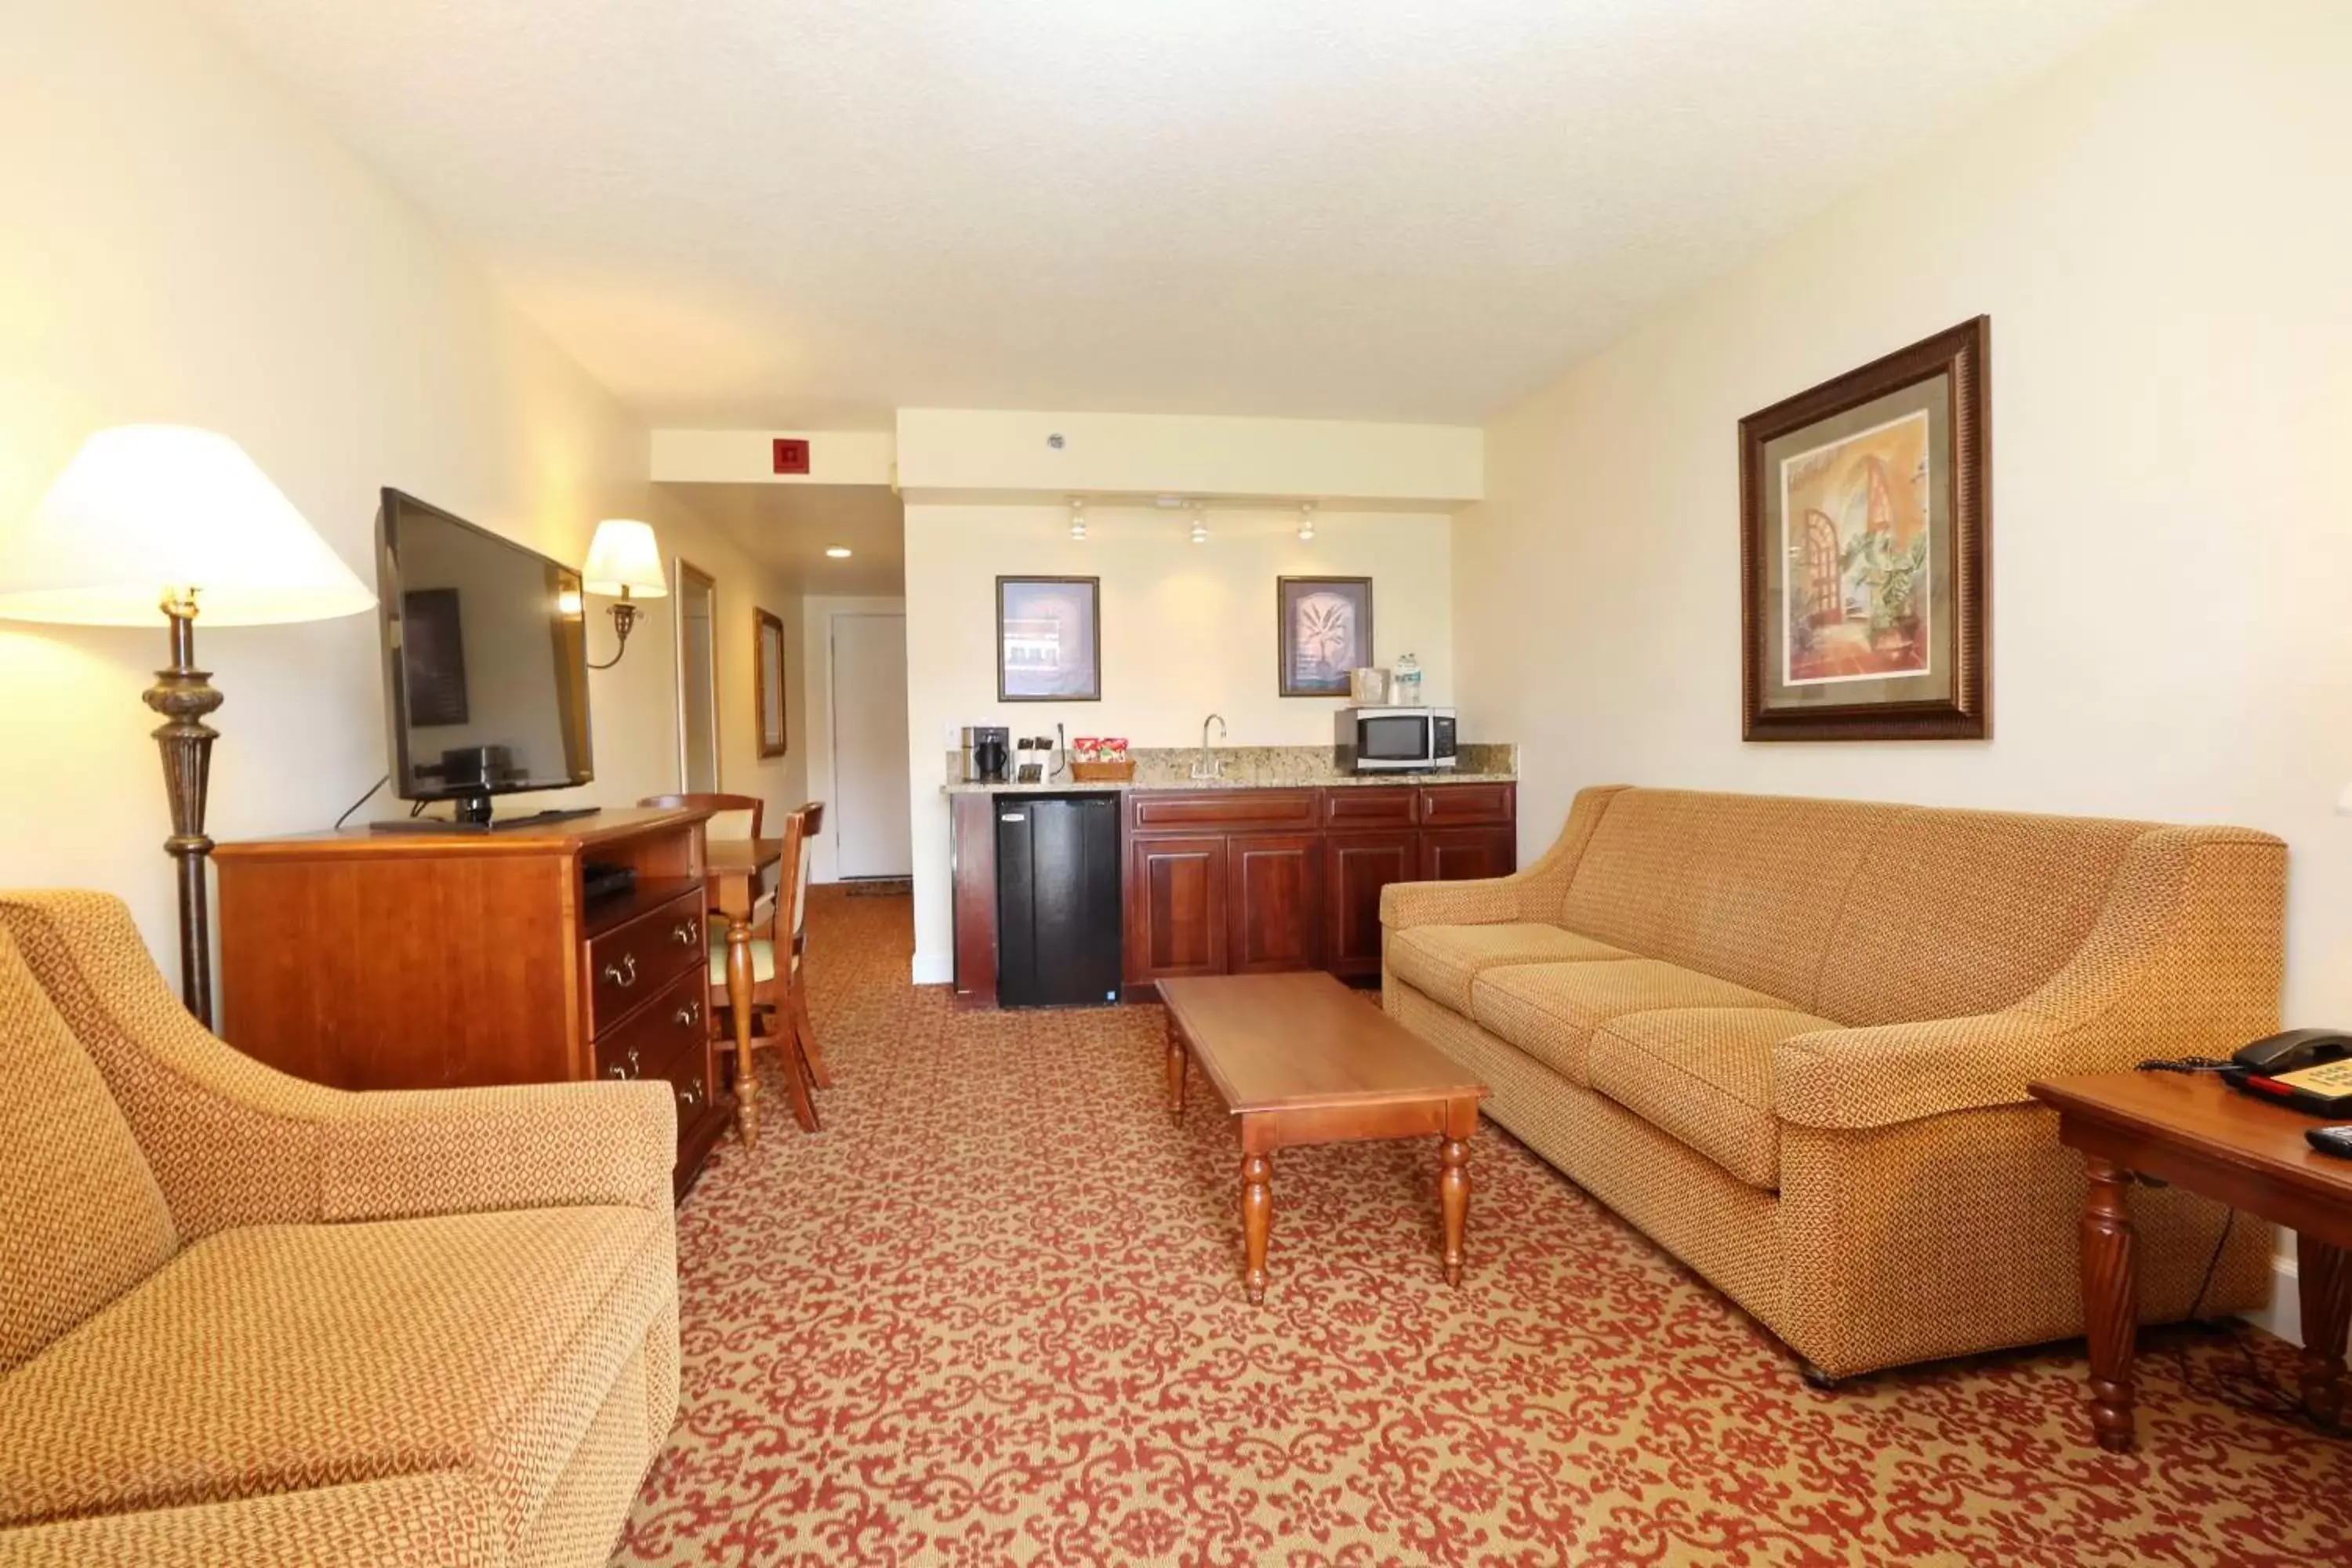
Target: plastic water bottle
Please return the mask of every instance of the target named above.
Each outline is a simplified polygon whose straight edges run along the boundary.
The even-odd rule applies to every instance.
[[[1399,706],[1417,706],[1423,703],[1423,673],[1413,654],[1409,652],[1401,656],[1391,671],[1391,702]]]

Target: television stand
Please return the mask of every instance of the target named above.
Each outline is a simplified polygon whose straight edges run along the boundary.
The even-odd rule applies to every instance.
[[[488,795],[456,796],[457,815],[453,819],[416,817],[371,823],[371,831],[384,833],[491,833],[534,828],[597,815],[601,807],[552,808],[518,816],[494,817]]]

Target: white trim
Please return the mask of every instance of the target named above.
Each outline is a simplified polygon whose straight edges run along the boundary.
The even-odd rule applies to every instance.
[[[2242,1314],[2244,1321],[2267,1331],[2294,1344],[2301,1346],[2299,1288],[2296,1260],[2292,1255],[2277,1254],[2271,1259],[2272,1289],[2269,1303],[2264,1308]]]

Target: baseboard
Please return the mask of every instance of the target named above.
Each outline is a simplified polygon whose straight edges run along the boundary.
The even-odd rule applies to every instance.
[[[2245,1321],[2294,1344],[2301,1345],[2298,1278],[2295,1258],[2287,1255],[2274,1255],[2272,1260],[2272,1289],[2269,1302],[2265,1308],[2242,1314]]]

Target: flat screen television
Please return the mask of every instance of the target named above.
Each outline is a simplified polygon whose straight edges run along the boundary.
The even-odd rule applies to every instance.
[[[393,778],[399,796],[413,802],[454,801],[460,823],[488,825],[495,795],[584,785],[593,776],[581,575],[579,572],[388,487],[383,490],[378,522],[379,585]]]

